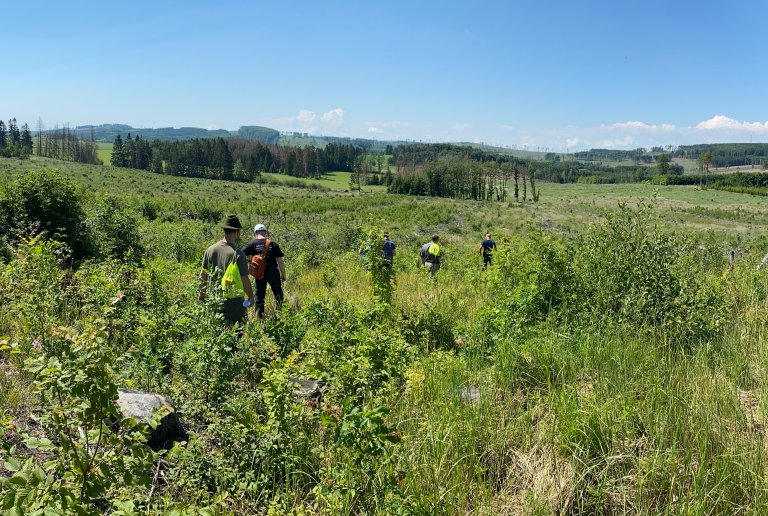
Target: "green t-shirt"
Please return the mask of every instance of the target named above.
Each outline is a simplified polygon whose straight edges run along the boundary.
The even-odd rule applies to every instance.
[[[202,262],[202,267],[205,271],[212,267],[217,268],[217,279],[220,280],[223,273],[232,262],[236,260],[239,271],[241,276],[248,276],[248,262],[244,253],[233,245],[222,240],[208,247],[204,254]]]

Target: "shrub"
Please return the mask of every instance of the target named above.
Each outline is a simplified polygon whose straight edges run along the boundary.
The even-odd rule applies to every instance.
[[[0,233],[14,237],[14,233],[20,233],[27,236],[38,233],[43,233],[48,237],[66,243],[71,249],[75,258],[82,258],[89,253],[89,237],[85,223],[85,213],[82,206],[82,201],[73,183],[60,173],[46,168],[28,173],[9,185],[0,206]]]
[[[484,320],[488,327],[486,333],[492,335],[503,335],[512,332],[519,332],[547,318],[551,311],[559,309],[566,302],[568,297],[574,295],[572,272],[570,264],[571,246],[558,235],[539,232],[532,234],[529,239],[510,243],[495,253],[491,281],[492,288],[496,294],[496,303],[485,312]]]
[[[687,342],[710,338],[720,331],[729,311],[723,289],[694,265],[695,246],[693,242],[661,229],[653,220],[653,204],[641,203],[636,211],[621,203],[618,212],[607,215],[603,223],[593,227],[579,247],[574,263],[576,273],[578,298],[574,297],[572,309],[583,322],[608,319],[638,328],[652,328],[666,332],[671,337],[686,337]]]
[[[24,436],[24,443],[27,448],[49,454],[52,458],[41,467],[33,458],[26,459],[13,447],[4,450],[5,466],[13,475],[0,482],[1,508],[14,514],[27,513],[100,514],[112,504],[126,507],[140,501],[141,491],[135,487],[149,487],[152,464],[156,456],[144,443],[145,425],[137,426],[135,421],[124,418],[116,405],[117,391],[112,366],[113,360],[104,344],[105,336],[101,330],[90,330],[77,334],[66,328],[59,328],[53,340],[44,347],[42,353],[27,358],[26,369],[35,379],[35,386],[45,410],[41,418],[49,437]],[[156,426],[168,412],[159,411],[153,416],[151,425]],[[125,488],[133,488],[126,499],[121,491]],[[120,422],[119,428],[112,422]]]
[[[144,249],[138,229],[138,222],[137,217],[117,200],[110,196],[99,201],[87,221],[88,226],[94,238],[94,246],[98,251],[98,255],[102,258],[110,257],[125,262],[139,262],[144,254]]]

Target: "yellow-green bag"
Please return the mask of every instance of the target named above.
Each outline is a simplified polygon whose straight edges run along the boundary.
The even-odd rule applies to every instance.
[[[224,297],[228,299],[241,298],[245,298],[241,275],[235,259],[227,268],[222,276],[221,285]]]

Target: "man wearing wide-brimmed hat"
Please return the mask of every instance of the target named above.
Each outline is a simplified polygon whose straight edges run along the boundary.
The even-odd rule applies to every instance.
[[[234,291],[230,289],[225,292],[221,302],[220,309],[226,323],[230,325],[244,322],[247,306],[253,306],[255,301],[252,286],[248,278],[248,264],[246,256],[234,244],[239,239],[242,226],[236,215],[227,215],[222,225],[224,232],[224,238],[209,247],[204,254],[200,276],[201,284],[199,296],[200,301],[205,300],[207,291],[211,286],[220,284],[228,267],[234,263],[237,267],[242,285],[242,290]],[[243,293],[248,298],[244,303]],[[208,272],[213,270],[213,276]]]

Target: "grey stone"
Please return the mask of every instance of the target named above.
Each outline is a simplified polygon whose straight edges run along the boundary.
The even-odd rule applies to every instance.
[[[293,394],[298,397],[313,399],[317,399],[321,396],[324,389],[322,382],[312,379],[303,379],[291,377],[289,381],[296,386]]]
[[[148,423],[154,412],[163,407],[169,408],[171,412],[161,419],[160,423],[148,436],[147,444],[154,450],[169,448],[173,442],[186,440],[188,436],[178,415],[168,399],[160,394],[138,391],[130,389],[119,389],[117,404],[125,418],[131,418],[141,423]]]
[[[480,396],[480,392],[479,388],[472,386],[465,386],[461,388],[459,393],[461,401],[465,403],[473,404],[479,401]]]

